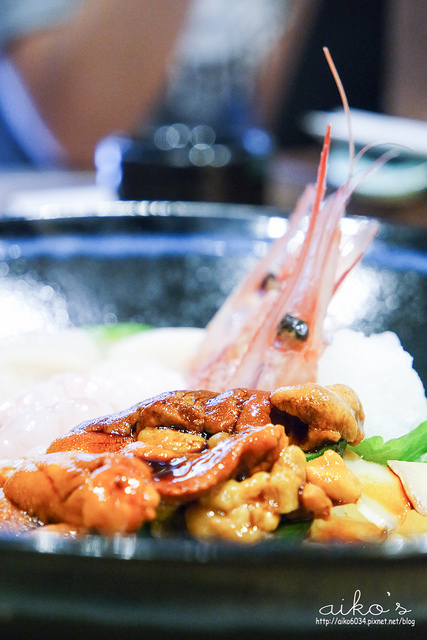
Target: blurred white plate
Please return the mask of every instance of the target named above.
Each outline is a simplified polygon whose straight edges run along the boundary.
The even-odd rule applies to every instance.
[[[376,146],[360,159],[356,168],[359,173],[369,173],[378,157],[389,149],[396,150],[397,156],[364,179],[356,189],[358,195],[391,203],[418,197],[427,189],[427,123],[424,122],[358,110],[351,110],[351,124],[355,147],[361,149],[366,146]],[[328,181],[331,186],[338,187],[347,179],[349,170],[349,154],[348,149],[349,133],[347,119],[343,110],[327,112],[320,111],[307,114],[303,119],[302,126],[305,131],[316,138],[322,139],[325,134],[327,126],[331,125],[332,146],[329,160]]]

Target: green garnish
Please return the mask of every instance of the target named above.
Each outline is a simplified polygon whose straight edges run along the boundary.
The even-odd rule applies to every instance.
[[[345,450],[347,446],[347,440],[341,439],[336,443],[329,443],[318,450],[306,453],[306,461],[309,461],[320,456],[324,453],[329,449],[336,451],[341,457],[344,455]]]
[[[148,330],[152,328],[150,325],[133,322],[122,322],[109,326],[101,325],[97,325],[85,327],[85,330],[96,340],[100,343],[108,343],[115,342],[140,332]]]
[[[385,442],[381,436],[373,436],[364,440],[355,446],[349,448],[366,460],[386,465],[388,460],[399,460],[417,462],[427,460],[427,420],[407,434],[398,438],[391,439]]]
[[[275,538],[292,542],[302,542],[306,538],[313,520],[295,521],[290,522],[285,520],[279,526],[275,532]]]

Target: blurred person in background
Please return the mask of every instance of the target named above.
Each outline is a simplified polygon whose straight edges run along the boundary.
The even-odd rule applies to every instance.
[[[2,0],[0,6],[0,164],[4,166],[34,166],[45,167],[66,166],[86,168],[93,165],[94,148],[99,140],[116,129],[130,131],[140,122],[148,118],[162,91],[166,81],[168,62],[183,27],[190,0]]]
[[[310,110],[340,107],[340,99],[322,52],[322,46],[328,46],[344,82],[351,106],[372,111],[387,111],[386,94],[387,69],[394,42],[390,43],[390,6],[400,6],[399,0],[130,0],[1,0],[0,10],[0,164],[93,168],[95,146],[103,138],[115,132],[144,136],[146,131],[164,122],[210,123],[216,130],[257,124],[271,132],[281,148],[308,142],[300,127],[301,114]]]
[[[0,4],[0,166],[18,166],[92,168],[96,143],[111,134],[143,135],[165,120],[210,124],[221,129],[246,126],[253,120],[257,99],[253,94],[255,74],[262,61],[286,29],[291,7],[311,5],[312,0],[184,0],[23,0],[3,0]]]

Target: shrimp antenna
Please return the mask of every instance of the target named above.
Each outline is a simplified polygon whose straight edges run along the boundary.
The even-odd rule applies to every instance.
[[[345,91],[339,75],[328,48],[327,46],[323,47],[323,51],[332,74],[339,92],[343,106],[346,115],[349,139],[350,172],[351,176],[353,172],[354,160],[354,141],[352,129],[350,109]]]

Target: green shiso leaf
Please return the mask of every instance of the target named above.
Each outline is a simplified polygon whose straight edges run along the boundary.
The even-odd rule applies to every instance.
[[[313,451],[306,453],[306,460],[309,461],[315,458],[320,456],[324,453],[329,449],[336,451],[341,457],[343,456],[347,446],[347,440],[341,439],[336,443],[329,443],[317,451]]]
[[[427,420],[404,436],[386,441],[380,436],[374,436],[366,439],[357,445],[349,448],[366,460],[386,465],[388,460],[423,461],[427,461]]]
[[[278,528],[275,532],[274,537],[277,539],[283,540],[291,542],[301,542],[307,537],[310,527],[312,523],[312,520],[307,520],[303,521],[297,521],[293,522],[285,521],[280,524]]]

